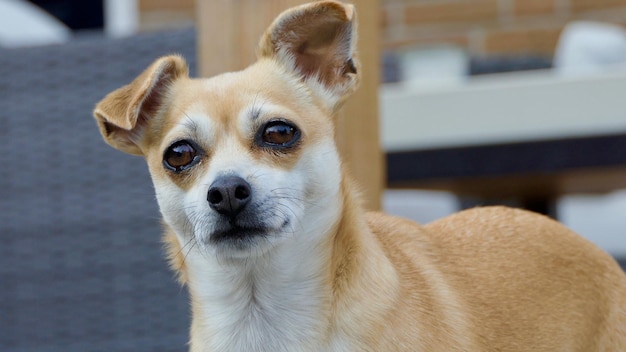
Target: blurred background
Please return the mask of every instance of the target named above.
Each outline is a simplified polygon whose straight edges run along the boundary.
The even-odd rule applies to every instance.
[[[185,351],[189,319],[187,293],[177,285],[165,263],[160,242],[160,219],[144,160],[117,152],[102,142],[90,111],[106,93],[129,82],[158,56],[175,52],[186,57],[193,75],[198,75],[199,16],[195,7],[210,0],[0,0],[0,225],[0,351]],[[377,15],[359,24],[379,33],[376,61],[380,66],[378,138],[382,149],[384,184],[379,200],[383,210],[426,223],[467,207],[502,204],[532,209],[557,219],[605,249],[624,265],[626,253],[626,0],[363,0],[356,2]],[[252,6],[284,9],[286,1],[258,0]],[[236,0],[233,6],[251,1]]]

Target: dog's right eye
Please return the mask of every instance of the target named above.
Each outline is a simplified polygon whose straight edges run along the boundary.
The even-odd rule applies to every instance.
[[[170,170],[179,172],[184,170],[191,166],[196,162],[198,158],[198,154],[196,150],[190,142],[186,141],[178,141],[167,148],[164,154],[163,161],[164,165]]]

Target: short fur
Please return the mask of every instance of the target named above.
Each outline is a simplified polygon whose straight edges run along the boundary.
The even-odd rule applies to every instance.
[[[165,238],[170,264],[190,291],[193,316],[190,341],[192,351],[626,351],[626,276],[610,256],[554,220],[529,212],[500,207],[470,209],[423,226],[397,217],[363,211],[355,186],[343,168],[334,141],[336,113],[344,100],[356,89],[361,71],[356,53],[356,15],[354,7],[330,0],[289,9],[277,18],[260,40],[259,60],[247,69],[206,79],[190,79],[184,60],[176,55],[160,58],[130,84],[112,92],[96,105],[94,115],[106,142],[127,153],[144,156],[149,166],[165,228]],[[250,188],[236,197],[227,192],[228,208],[217,208],[222,195],[211,198],[212,185],[236,176]],[[265,137],[269,125],[293,126],[287,143],[278,145]],[[189,159],[180,170],[170,166],[167,155],[174,150],[175,161]],[[183,154],[173,147],[183,142],[193,153]],[[234,202],[242,198],[249,202],[235,214]]]

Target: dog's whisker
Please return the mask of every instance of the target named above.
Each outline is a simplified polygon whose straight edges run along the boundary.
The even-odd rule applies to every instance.
[[[274,193],[275,199],[280,199],[289,201],[294,202],[304,203],[305,204],[317,207],[320,207],[320,205],[314,202],[309,201],[303,198],[297,197],[288,194]]]
[[[185,243],[179,250],[176,255],[180,255],[187,247],[191,245],[191,246],[183,256],[183,263],[184,263],[187,256],[190,252],[193,247],[195,240],[195,239],[193,236],[189,238]]]

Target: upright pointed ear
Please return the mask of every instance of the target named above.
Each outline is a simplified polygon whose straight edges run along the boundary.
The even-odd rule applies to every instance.
[[[356,55],[356,13],[353,5],[344,4],[334,1],[323,1],[301,5],[288,10],[279,15],[265,33],[260,41],[258,53],[259,58],[273,58],[300,76],[321,95],[330,110],[335,111],[341,104],[357,87],[359,77],[358,72],[360,68]]]
[[[107,143],[115,148],[130,154],[143,155],[140,145],[149,119],[155,116],[163,106],[170,83],[179,78],[188,76],[188,69],[184,59],[178,56],[166,56],[157,60],[131,83],[110,93],[95,106],[94,115],[101,133]]]

